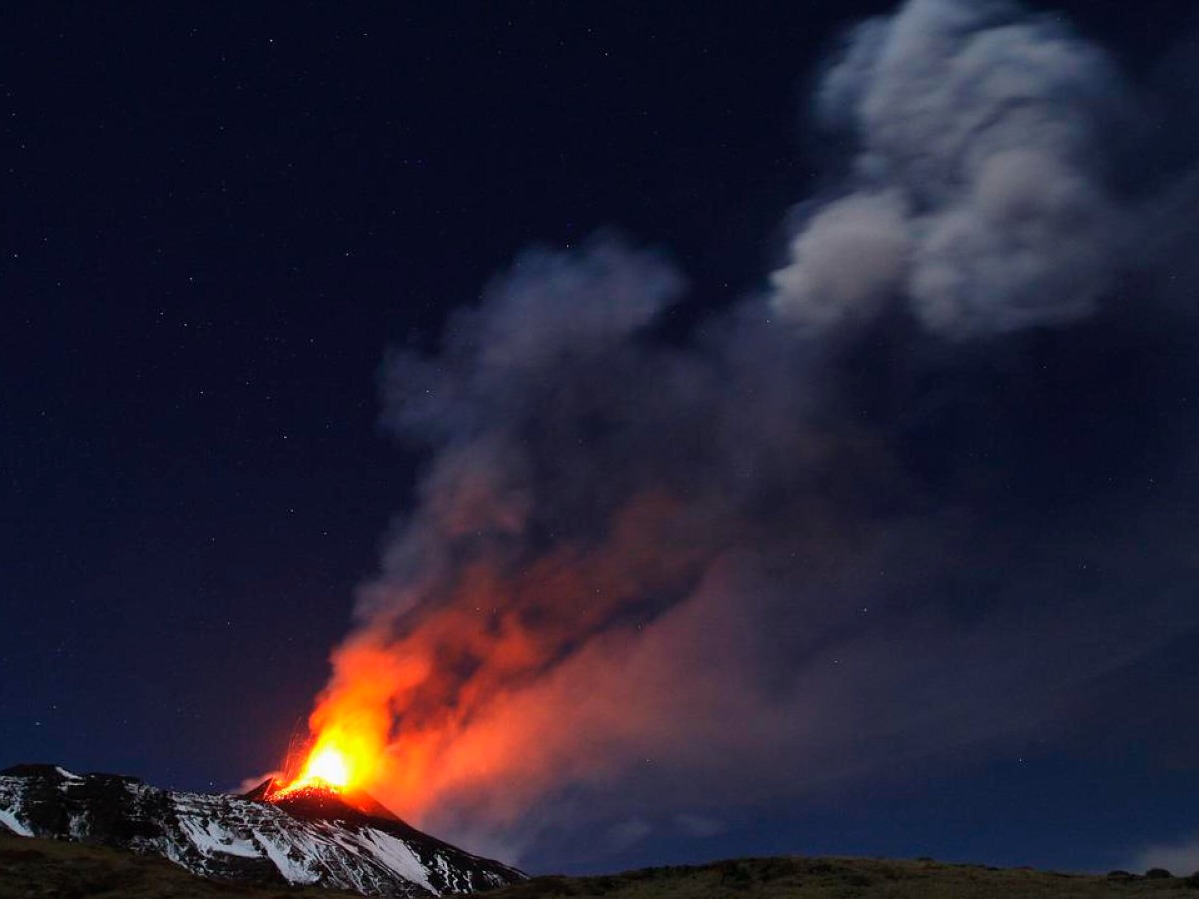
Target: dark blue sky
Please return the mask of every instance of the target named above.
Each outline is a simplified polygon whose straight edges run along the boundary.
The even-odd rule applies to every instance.
[[[790,209],[831,189],[855,152],[850,137],[815,133],[808,110],[821,62],[853,22],[896,9],[892,3],[638,4],[538,3],[341,7],[301,4],[126,10],[61,3],[24,4],[0,13],[4,229],[0,277],[0,765],[34,760],[138,775],[161,786],[219,790],[274,766],[328,675],[328,652],[349,630],[356,587],[374,577],[393,517],[412,511],[421,449],[397,444],[380,426],[380,377],[389,346],[435,349],[453,309],[476,303],[489,280],[533,241],[572,248],[604,228],[663,249],[690,286],[654,339],[684,343],[705,317],[763,286],[786,249]],[[971,598],[1023,589],[1011,572],[1030,566],[1040,608],[1072,589],[1050,638],[1096,629],[1093,645],[1119,645],[1120,621],[1136,622],[1146,593],[1168,595],[1127,657],[1055,672],[1074,685],[1044,709],[939,739],[897,736],[897,762],[819,777],[792,796],[621,809],[601,825],[585,822],[535,842],[521,861],[532,870],[592,870],[735,855],[798,852],[914,856],[1101,870],[1133,862],[1144,848],[1199,839],[1198,667],[1194,646],[1195,433],[1195,267],[1168,239],[1186,215],[1167,209],[1159,246],[1105,284],[1097,319],[968,345],[918,337],[912,321],[878,323],[841,341],[821,375],[839,424],[851,406],[918,499],[851,492],[853,504],[968,510],[1001,534],[977,556],[994,574],[928,577],[939,614],[968,624],[991,607]],[[1148,125],[1104,174],[1115,193],[1145,204],[1199,161],[1191,111],[1199,107],[1190,4],[1176,0],[1126,4],[1053,4],[1125,71]],[[1086,570],[1035,577],[1056,544],[1119,573],[1099,588]],[[924,577],[908,571],[879,603],[905,622],[903,589]],[[1163,499],[1128,498],[1157,477]],[[1010,634],[978,652],[1010,650]]]

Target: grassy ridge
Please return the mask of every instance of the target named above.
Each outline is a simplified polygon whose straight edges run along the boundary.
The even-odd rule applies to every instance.
[[[1199,876],[1180,878],[1075,875],[933,862],[829,858],[733,859],[702,866],[650,868],[621,874],[590,877],[546,876],[486,894],[487,899],[558,899],[566,897],[609,897],[615,899],[897,899],[1136,899],[1140,897],[1199,899]],[[256,889],[202,879],[163,859],[74,843],[0,835],[0,898],[25,897],[168,899],[286,899],[351,897],[349,893],[283,886]]]
[[[1150,897],[1199,899],[1199,878],[1069,875],[1021,869],[999,869],[974,865],[954,865],[928,861],[886,861],[834,858],[773,858],[730,860],[702,866],[650,868],[617,875],[590,877],[543,877],[487,894],[488,899],[548,899],[601,896],[617,899],[852,899],[1091,899]]]

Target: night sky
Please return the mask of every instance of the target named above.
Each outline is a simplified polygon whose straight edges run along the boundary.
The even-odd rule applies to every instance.
[[[446,672],[405,714],[414,735],[451,704],[473,723],[499,708],[545,746],[542,771],[500,765],[477,783],[452,782],[420,804],[422,826],[538,872],[598,870],[776,853],[902,856],[1095,871],[1160,863],[1183,874],[1199,868],[1199,264],[1199,24],[1183,0],[1052,3],[985,13],[983,0],[914,0],[894,23],[1000,36],[973,60],[981,72],[1037,64],[1036,39],[1067,62],[993,109],[969,91],[924,118],[919,89],[870,108],[879,29],[849,30],[900,5],[859,3],[260,4],[126,8],[60,3],[15,4],[0,14],[4,228],[0,283],[0,765],[37,761],[136,775],[163,787],[221,791],[276,767],[330,676],[330,653],[349,634],[383,634],[388,652],[429,651]],[[504,633],[503,608],[539,639],[535,663],[504,668],[449,624],[470,588],[500,595],[481,634]],[[967,134],[944,167],[917,130]],[[578,597],[636,581],[599,614]],[[568,703],[573,676],[600,699]],[[486,745],[486,727],[460,733],[459,745]],[[987,181],[969,166],[1006,153]],[[569,720],[529,711],[570,706]]]

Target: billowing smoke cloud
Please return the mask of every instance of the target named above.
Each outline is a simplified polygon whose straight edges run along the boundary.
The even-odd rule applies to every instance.
[[[1189,312],[1127,285],[1141,263],[1129,198],[1117,201],[1106,183],[1103,130],[1123,113],[1123,86],[1104,56],[1061,25],[1000,2],[913,0],[891,17],[860,26],[824,78],[818,102],[823,123],[852,132],[860,149],[848,179],[826,202],[811,204],[768,294],[732,302],[683,338],[659,325],[686,283],[665,256],[604,235],[575,250],[531,249],[448,324],[438,352],[399,351],[388,363],[386,423],[427,456],[414,509],[395,529],[379,579],[362,593],[356,629],[333,656],[334,674],[313,721],[366,736],[381,760],[371,789],[401,813],[454,839],[514,857],[547,857],[565,822],[620,847],[654,829],[719,832],[721,810],[737,804],[791,799],[818,785],[965,744],[1002,740],[1076,702],[1082,686],[1195,623],[1194,474],[1179,448],[1194,440],[1193,415],[1178,403],[1198,383]]]
[[[1120,113],[1121,85],[1104,56],[1052,17],[1030,17],[1010,3],[913,0],[896,16],[866,22],[853,33],[844,56],[826,74],[818,99],[819,116],[827,127],[849,131],[860,146],[847,194],[817,209],[792,239],[789,263],[773,275],[775,309],[803,327],[818,329],[874,314],[882,304],[902,297],[927,328],[951,336],[981,335],[1073,320],[1090,313],[1113,277],[1121,214],[1102,185],[1101,132]]]

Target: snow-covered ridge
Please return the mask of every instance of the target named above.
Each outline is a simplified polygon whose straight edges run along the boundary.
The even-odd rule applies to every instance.
[[[320,815],[241,797],[159,790],[135,779],[108,775],[75,775],[53,766],[20,766],[0,772],[0,828],[21,835],[76,840],[164,856],[196,874],[246,882],[308,884],[352,890],[369,895],[422,897],[451,892],[471,892],[514,882],[525,875],[498,862],[479,858],[428,836],[395,819],[367,815],[344,806],[344,813],[326,803]]]

